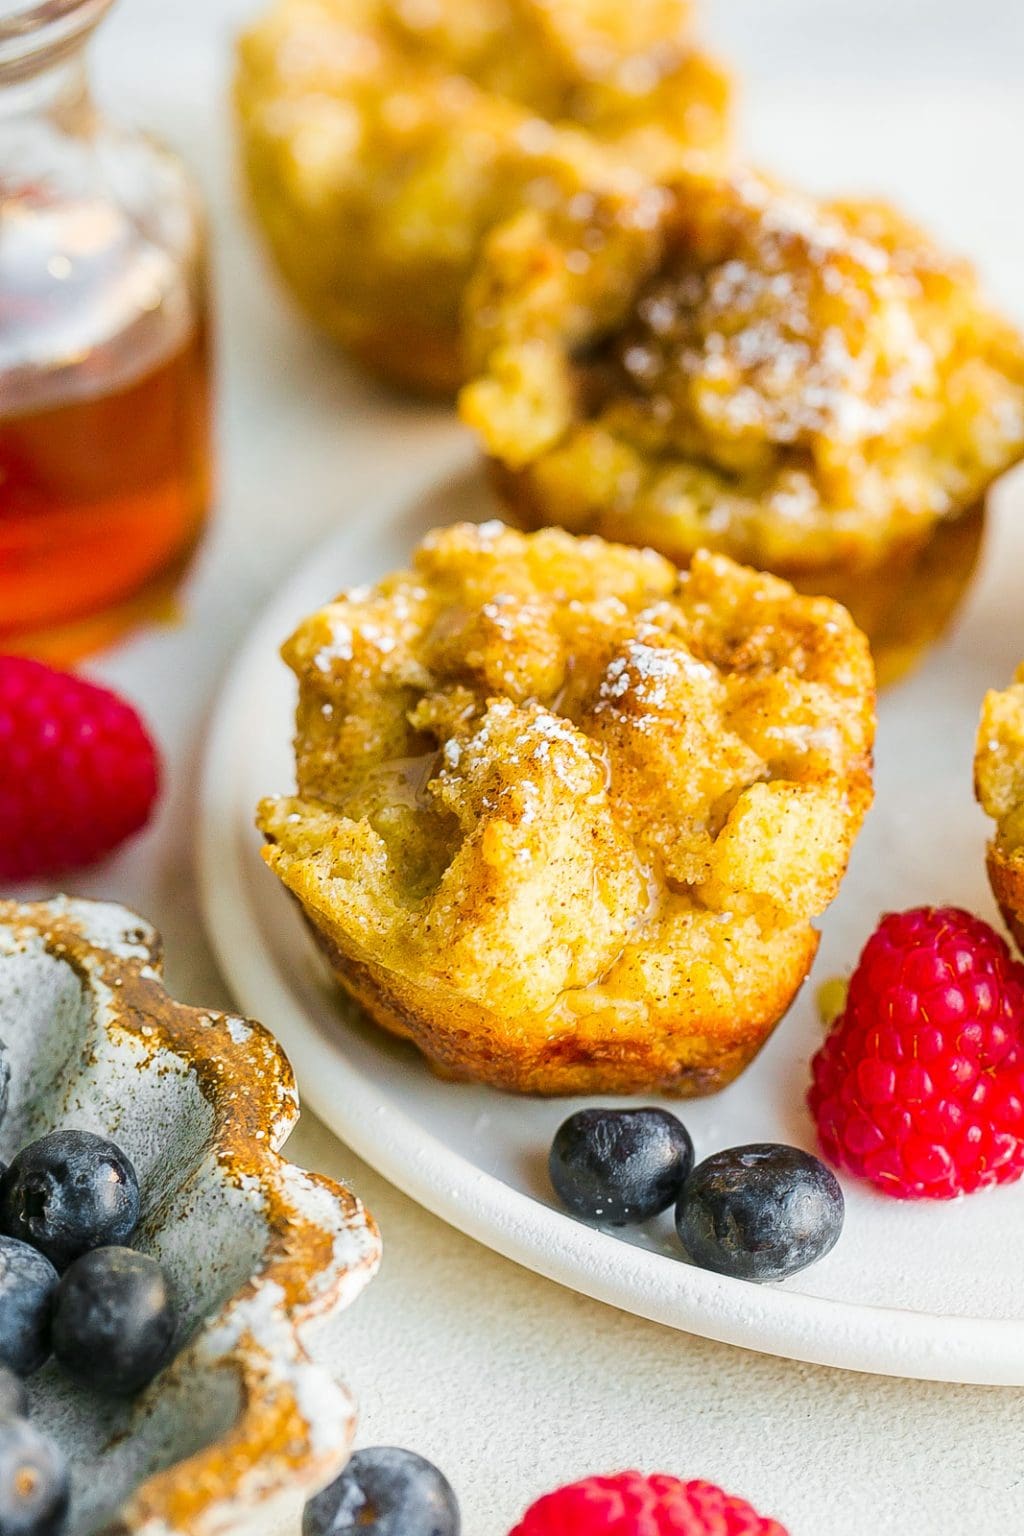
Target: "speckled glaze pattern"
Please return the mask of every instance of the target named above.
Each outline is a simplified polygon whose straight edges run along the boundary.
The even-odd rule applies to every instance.
[[[220,1536],[299,1516],[304,1501],[344,1465],[354,1428],[354,1400],[306,1352],[313,1336],[357,1296],[378,1265],[381,1242],[372,1219],[348,1189],[289,1164],[279,1152],[299,1114],[291,1066],[273,1037],[257,1023],[183,1006],[169,997],[160,980],[160,938],[140,917],[118,906],[59,898],[39,904],[0,903],[0,1033],[12,1053],[12,1103],[0,1132],[0,1156],[51,1128],[74,1126],[109,1135],[129,1153],[139,1174],[144,1202],[134,1245],[160,1259],[172,1281],[179,1313],[178,1353],[150,1387],[128,1403],[101,1399],[70,1384],[52,1361],[30,1383],[33,1411],[71,1455],[73,1468],[72,1536]]]

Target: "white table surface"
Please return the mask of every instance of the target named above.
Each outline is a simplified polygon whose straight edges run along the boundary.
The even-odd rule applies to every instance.
[[[290,1145],[297,1160],[350,1180],[378,1216],[386,1241],[384,1271],[347,1319],[339,1363],[362,1401],[361,1443],[396,1442],[416,1448],[444,1467],[462,1498],[466,1536],[504,1536],[531,1497],[572,1477],[636,1465],[718,1480],[784,1521],[795,1536],[864,1536],[864,1530],[944,1536],[1020,1525],[1024,1393],[873,1379],[773,1360],[675,1334],[575,1296],[492,1255],[413,1206],[307,1117]],[[342,518],[358,516],[361,495],[399,476],[427,476],[452,450],[458,430],[444,413],[396,401],[355,375],[300,324],[268,273],[243,222],[232,168],[225,91],[232,32],[253,7],[245,0],[123,0],[97,40],[97,77],[107,100],[172,141],[199,173],[211,207],[220,327],[221,490],[216,518],[175,626],[140,635],[93,666],[143,705],[167,755],[168,787],[154,829],[121,857],[73,884],[81,894],[108,895],[139,907],[164,931],[171,987],[194,1003],[229,1004],[202,933],[191,863],[198,760],[215,691],[230,653],[279,577]],[[1008,0],[707,0],[709,28],[745,75],[745,133],[760,160],[818,187],[879,189],[896,195],[950,239],[975,253],[1002,299],[1024,317],[1024,199],[1020,196],[1024,125],[1024,9]]]

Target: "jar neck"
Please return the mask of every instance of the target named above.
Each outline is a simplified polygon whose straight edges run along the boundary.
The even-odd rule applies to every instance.
[[[74,114],[87,100],[88,94],[83,47],[113,0],[15,0],[0,0],[0,116],[29,111]]]
[[[24,118],[46,118],[68,133],[84,130],[94,117],[84,47],[80,45],[76,52],[63,54],[60,58],[14,80],[5,80],[0,71],[0,128]]]

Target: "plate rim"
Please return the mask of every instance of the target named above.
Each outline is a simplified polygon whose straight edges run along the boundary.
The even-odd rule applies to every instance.
[[[974,1317],[847,1302],[724,1277],[629,1243],[574,1219],[480,1168],[393,1105],[381,1106],[374,1083],[310,1027],[305,1011],[259,938],[263,929],[251,897],[232,774],[240,725],[255,683],[286,633],[298,597],[321,570],[335,570],[344,556],[371,545],[379,529],[412,510],[418,499],[465,474],[475,461],[463,448],[453,459],[359,504],[359,523],[341,526],[312,547],[272,593],[236,648],[216,692],[201,762],[194,862],[203,921],[218,965],[240,1007],[281,1037],[308,1105],[333,1134],[404,1194],[469,1237],[537,1274],[610,1306],[699,1337],[805,1363],[887,1376],[978,1385],[1024,1386],[1024,1332],[1019,1319]],[[346,1094],[327,1094],[324,1064],[346,1075]],[[601,1262],[614,1243],[619,1263]],[[256,831],[246,833],[250,856]]]

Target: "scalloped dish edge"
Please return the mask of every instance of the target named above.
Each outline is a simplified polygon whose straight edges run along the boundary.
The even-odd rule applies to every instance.
[[[161,939],[148,923],[117,904],[58,897],[46,903],[0,902],[0,951],[42,950],[73,968],[92,999],[96,1024],[110,1036],[125,1032],[150,1055],[162,1051],[184,1063],[213,1112],[213,1128],[208,1154],[228,1182],[250,1191],[261,1206],[267,1234],[260,1264],[248,1281],[193,1335],[163,1375],[209,1372],[216,1367],[234,1370],[240,1390],[240,1413],[225,1433],[205,1448],[148,1477],[127,1500],[107,1530],[110,1536],[210,1536],[242,1529],[244,1522],[280,1494],[308,1498],[341,1469],[356,1425],[352,1394],[310,1359],[300,1337],[305,1324],[350,1305],[377,1270],[381,1249],[378,1229],[360,1201],[345,1187],[289,1163],[279,1152],[300,1115],[294,1075],[282,1048],[263,1025],[224,1013],[185,1006],[171,998],[161,980]]]

